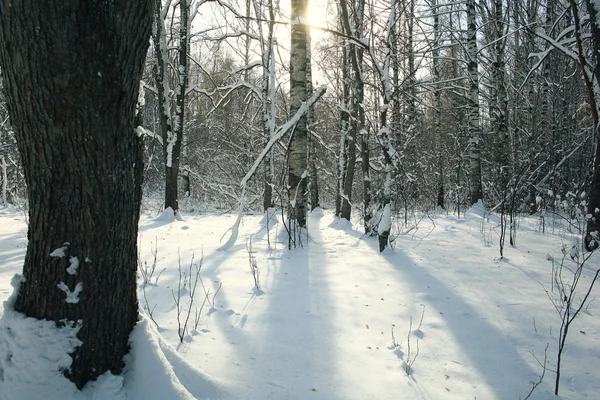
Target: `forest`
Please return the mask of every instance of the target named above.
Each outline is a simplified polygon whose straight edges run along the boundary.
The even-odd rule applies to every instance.
[[[7,300],[0,314],[0,400],[46,398],[49,389],[57,399],[116,398],[321,399],[396,398],[399,390],[409,399],[474,398],[506,399],[593,398],[598,389],[600,326],[594,304],[600,267],[596,254],[600,224],[600,4],[595,0],[142,0],[132,5],[123,0],[90,4],[13,0],[0,6],[0,300]],[[39,331],[49,345],[36,345],[29,331]],[[144,376],[166,375],[166,379],[149,384]]]

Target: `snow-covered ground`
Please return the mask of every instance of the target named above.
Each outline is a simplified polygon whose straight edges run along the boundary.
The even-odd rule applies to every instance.
[[[450,215],[426,216],[415,229],[395,240],[394,249],[379,253],[376,240],[362,236],[359,226],[335,220],[330,212],[317,210],[308,218],[308,233],[301,249],[287,250],[280,214],[266,226],[263,215],[244,216],[237,243],[227,251],[216,250],[228,237],[223,235],[236,219],[234,215],[190,215],[181,220],[144,215],[140,223],[140,260],[151,270],[156,252],[156,268],[145,284],[140,273],[140,305],[151,312],[154,322],[145,316],[132,335],[132,350],[124,377],[105,376],[79,394],[55,369],[65,361],[60,354],[47,354],[49,343],[39,339],[39,332],[60,336],[42,323],[24,320],[8,308],[0,325],[0,335],[6,335],[6,324],[22,328],[0,342],[0,400],[61,399],[121,399],[158,400],[186,398],[234,400],[241,399],[378,399],[524,399],[541,375],[547,345],[547,372],[530,399],[552,399],[560,318],[545,289],[552,295],[552,266],[563,259],[562,248],[569,250],[573,237],[564,229],[547,226],[546,233],[539,232],[536,220],[521,220],[516,247],[507,246],[504,259],[499,259],[497,220],[483,217],[479,209],[462,218]],[[560,399],[598,399],[600,394],[600,303],[594,300],[572,324],[563,361]],[[26,247],[26,227],[22,214],[13,209],[0,209],[0,302],[12,294],[11,278],[20,271]],[[581,298],[600,262],[594,258],[588,261],[579,285]],[[7,347],[16,346],[29,356],[23,361],[7,359]],[[255,288],[249,258],[250,245],[260,277],[260,291]],[[199,265],[200,270],[187,326],[190,297]],[[572,268],[575,264],[567,257],[564,265]],[[181,344],[178,330],[186,326]],[[595,288],[591,298],[600,295],[600,289]],[[179,298],[181,324],[175,299]]]

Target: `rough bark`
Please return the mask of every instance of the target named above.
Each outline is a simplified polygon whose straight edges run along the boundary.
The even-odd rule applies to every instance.
[[[82,321],[78,336],[82,343],[72,354],[73,362],[66,374],[79,388],[108,370],[118,375],[123,366],[122,358],[129,351],[128,337],[136,322],[138,306],[136,292],[137,236],[143,166],[143,143],[134,132],[135,110],[143,64],[146,54],[152,19],[152,1],[133,1],[115,0],[108,2],[14,0],[0,3],[0,64],[4,74],[9,113],[14,127],[28,188],[29,208],[28,246],[23,269],[23,281],[15,303],[16,310],[30,317],[55,321]],[[82,289],[77,303],[68,303],[61,282],[72,292],[79,284]],[[64,257],[49,256],[56,250],[64,247]],[[73,275],[67,269],[76,261],[80,264]]]

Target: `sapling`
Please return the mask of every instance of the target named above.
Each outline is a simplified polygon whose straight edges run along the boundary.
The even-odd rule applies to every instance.
[[[410,375],[413,366],[419,354],[419,334],[423,335],[421,331],[420,331],[422,324],[424,318],[425,306],[423,305],[422,313],[420,321],[417,329],[413,331],[412,326],[413,320],[411,315],[409,322],[409,327],[407,337],[407,341],[406,356],[403,363],[403,367],[407,375]],[[391,328],[392,344],[391,350],[394,350],[401,346],[401,343],[397,342],[394,332],[395,325],[393,324]],[[411,343],[411,335],[413,333],[417,336],[416,345],[416,349],[414,352]]]
[[[250,269],[253,277],[255,290],[260,290],[260,271],[255,257],[252,250],[252,236],[247,240],[246,248],[248,252]]]
[[[561,375],[562,358],[570,328],[574,321],[591,300],[590,296],[594,286],[600,275],[600,268],[592,269],[593,274],[589,282],[582,282],[583,271],[591,268],[584,268],[590,263],[590,259],[595,255],[597,251],[586,252],[582,240],[578,242],[569,248],[563,247],[563,258],[559,264],[552,258],[552,286],[551,291],[544,289],[560,317],[561,322],[558,336],[559,340],[557,354],[557,361],[555,387],[555,395],[558,395]]]
[[[155,279],[154,284],[151,283],[154,274],[156,270],[157,262],[157,241],[155,238],[155,245],[151,252],[153,256],[153,260],[150,266],[146,260],[143,265],[138,255],[138,269],[142,277],[143,281],[141,285],[144,302],[143,308],[147,311],[149,317],[158,329],[160,327],[154,318],[153,313],[156,307],[156,303],[151,309],[149,303],[147,296],[147,286],[150,285],[157,286],[159,278],[166,268],[162,269]],[[141,248],[141,242],[139,247]]]
[[[542,382],[545,376],[545,374],[547,370],[546,363],[547,365],[547,352],[549,345],[548,343],[545,348],[544,354],[544,358],[543,363],[532,353],[533,356],[536,360],[542,367],[542,372],[537,382],[532,383],[532,387],[528,394],[527,395],[523,400],[528,400],[532,395],[535,390]]]
[[[411,347],[411,333],[413,333],[412,328],[412,315],[410,318],[408,334],[407,335],[407,348],[406,359],[404,364],[404,368],[407,375],[409,375],[416,360],[419,354],[419,341],[417,336],[416,345],[416,349],[413,354]],[[424,316],[425,306],[423,305],[422,313],[420,321],[418,326],[415,332],[420,331],[422,324]]]
[[[177,293],[172,289],[172,294],[176,307],[176,312],[178,327],[178,335],[180,339],[180,342],[183,342],[187,329],[195,297],[196,289],[199,281],[203,287],[204,286],[200,274],[202,266],[202,257],[198,265],[194,263],[194,255],[192,254],[191,260],[187,271],[183,270],[179,256],[179,275]],[[186,313],[184,313],[182,302],[183,291],[187,290],[189,301]],[[195,323],[197,327],[204,301],[203,304],[199,312],[196,308]]]

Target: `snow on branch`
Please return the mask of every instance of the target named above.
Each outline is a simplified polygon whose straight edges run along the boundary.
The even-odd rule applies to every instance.
[[[326,86],[322,85],[316,89],[312,97],[302,104],[294,116],[287,122],[278,129],[256,159],[253,165],[241,181],[242,193],[240,197],[240,204],[238,214],[236,220],[230,229],[231,233],[229,239],[217,250],[225,251],[231,248],[237,240],[239,229],[239,225],[242,217],[245,201],[245,194],[247,183],[253,176],[260,165],[264,158],[274,145],[289,131],[297,124],[303,115],[307,113],[312,106],[322,97],[326,90]]]
[[[540,30],[533,30],[534,34],[545,41],[568,57],[577,62],[579,62],[579,56],[576,50],[569,48],[563,41],[559,42],[552,38],[548,36]],[[586,59],[586,73],[591,76],[591,69],[593,69],[593,65],[592,67]]]

